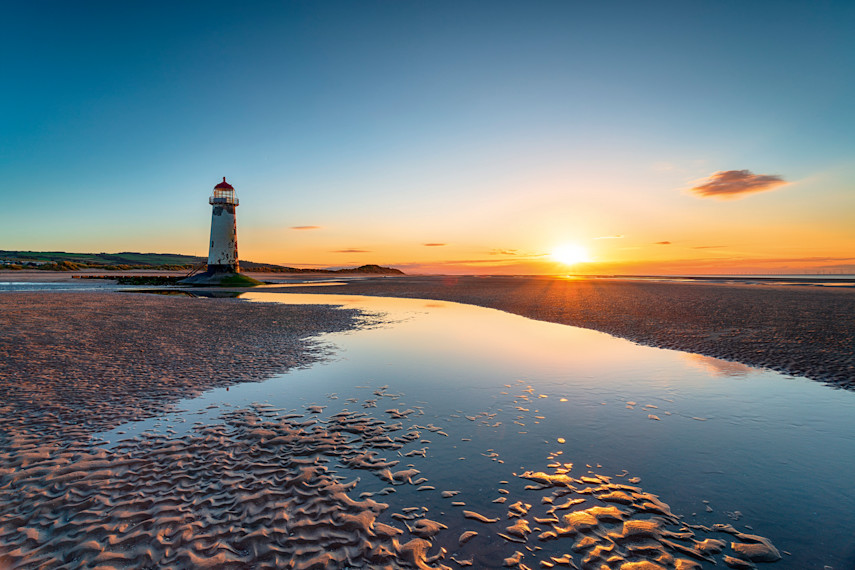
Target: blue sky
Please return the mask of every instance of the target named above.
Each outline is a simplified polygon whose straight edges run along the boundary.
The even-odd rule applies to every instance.
[[[702,258],[707,264],[829,257],[828,266],[848,264],[846,251],[854,252],[855,96],[855,2],[272,2],[33,2],[8,4],[0,60],[6,88],[0,91],[0,169],[7,214],[0,231],[0,249],[206,253],[210,189],[225,174],[241,199],[238,217],[241,258],[276,263],[334,266],[368,261],[450,273],[503,268],[529,273],[552,247],[569,242],[583,244],[602,263],[675,263],[700,257],[701,248],[724,245],[728,254]],[[685,189],[716,172],[743,170],[782,177],[789,184],[737,200],[720,201],[689,195]],[[666,240],[676,247],[650,247]]]

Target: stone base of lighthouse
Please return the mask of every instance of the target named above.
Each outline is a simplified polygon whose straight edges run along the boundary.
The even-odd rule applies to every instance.
[[[234,271],[230,266],[222,266],[225,270],[217,270],[218,266],[210,266],[209,264],[207,271],[193,275],[180,281],[179,284],[198,286],[218,286],[241,287],[252,287],[263,283],[250,277]]]

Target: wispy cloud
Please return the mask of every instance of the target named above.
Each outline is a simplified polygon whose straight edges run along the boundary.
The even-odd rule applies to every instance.
[[[332,253],[368,253],[372,252],[369,250],[355,249],[349,248],[351,249],[333,250]]]
[[[515,259],[499,259],[494,258],[490,259],[465,259],[441,261],[433,262],[428,265],[437,266],[460,266],[464,265],[471,266],[495,266],[497,267],[511,265],[518,265],[522,261]],[[420,266],[425,264],[419,263],[396,263],[395,267],[399,268],[406,267]]]
[[[767,175],[755,174],[748,170],[717,171],[707,178],[696,182],[694,187],[689,190],[700,197],[710,197],[723,199],[738,198],[753,193],[772,190],[787,183],[780,175]]]
[[[602,236],[593,238],[594,240],[613,239],[621,239],[625,237],[624,235],[618,234],[616,235],[606,236]]]
[[[855,257],[840,257],[818,256],[813,257],[805,257],[783,258],[760,258],[759,261],[766,261],[771,262],[775,261],[780,262],[800,263],[809,262],[851,262],[855,261]]]
[[[504,256],[514,258],[508,261],[528,260],[534,260],[550,255],[547,253],[536,253],[528,251],[521,251],[517,249],[504,249],[498,248],[488,251],[489,255],[496,256]],[[488,261],[492,263],[498,262],[494,259]]]
[[[423,246],[430,247],[438,247],[448,245],[445,243],[424,243]]]
[[[321,227],[322,226],[308,225],[306,226],[293,226],[289,229],[296,230],[311,230],[320,229]]]
[[[670,245],[673,243],[669,241],[661,241],[659,242],[655,242],[654,245]]]

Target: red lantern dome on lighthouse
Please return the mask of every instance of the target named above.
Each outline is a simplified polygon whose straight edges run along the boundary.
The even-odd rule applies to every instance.
[[[240,203],[235,196],[233,186],[226,182],[225,176],[223,177],[223,181],[217,184],[214,188],[212,195],[209,199],[209,203],[212,205],[221,204],[228,204],[236,206]]]
[[[224,176],[222,182],[217,184],[214,188],[217,189],[223,189],[234,190],[233,186],[232,186],[226,182],[226,178]]]

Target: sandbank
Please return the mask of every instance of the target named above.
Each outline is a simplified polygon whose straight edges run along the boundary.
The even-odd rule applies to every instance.
[[[327,349],[309,338],[322,332],[342,331],[354,327],[355,312],[323,306],[294,307],[271,303],[247,303],[232,299],[211,299],[125,293],[89,293],[12,292],[0,294],[0,387],[3,409],[30,428],[41,426],[54,430],[84,433],[96,430],[106,430],[131,419],[141,419],[163,411],[165,406],[179,399],[196,396],[205,390],[241,382],[262,380],[295,367],[306,366],[324,357]]]

